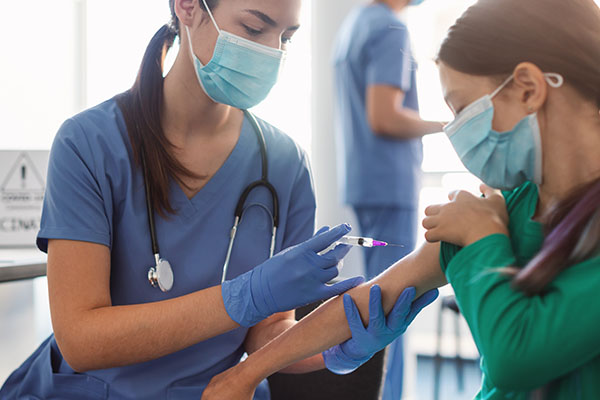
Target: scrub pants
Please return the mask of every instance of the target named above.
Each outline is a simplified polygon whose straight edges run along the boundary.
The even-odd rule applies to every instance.
[[[361,236],[369,237],[395,244],[401,244],[405,247],[394,247],[363,249],[367,279],[371,279],[379,274],[412,251],[416,243],[417,223],[418,217],[416,208],[390,207],[386,206],[378,207],[361,207],[355,206],[354,211],[358,220]],[[383,400],[400,400],[402,395],[403,377],[403,341],[401,337],[388,346],[387,352],[383,392]]]

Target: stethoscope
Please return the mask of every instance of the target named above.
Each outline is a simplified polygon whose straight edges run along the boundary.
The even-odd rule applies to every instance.
[[[235,217],[233,226],[230,232],[230,239],[222,273],[221,284],[225,281],[229,267],[233,248],[238,228],[245,210],[244,206],[248,198],[252,191],[260,187],[264,187],[270,192],[273,204],[272,223],[272,233],[270,245],[269,258],[273,256],[274,253],[277,231],[279,224],[279,204],[277,191],[273,185],[268,181],[268,163],[266,143],[262,129],[253,114],[244,109],[244,114],[251,124],[256,135],[260,150],[262,167],[262,174],[260,179],[248,185],[244,190],[239,198],[235,211],[234,217]],[[174,281],[174,277],[173,270],[169,262],[161,257],[157,240],[152,197],[149,188],[148,181],[149,179],[145,160],[144,153],[142,150],[141,157],[144,179],[146,203],[150,232],[152,251],[154,255],[155,262],[155,266],[149,268],[148,275],[148,280],[153,287],[159,287],[161,291],[166,292],[172,289]]]

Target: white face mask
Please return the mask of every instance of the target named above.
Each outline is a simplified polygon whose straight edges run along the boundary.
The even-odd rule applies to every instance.
[[[189,47],[198,80],[205,92],[213,101],[242,109],[247,109],[255,106],[265,99],[278,79],[286,56],[286,52],[254,42],[222,30],[218,26],[205,0],[202,0],[213,23],[219,34],[212,57],[207,65],[203,65],[193,51],[190,32],[186,25]]]
[[[491,94],[482,97],[468,106],[448,125],[444,129],[465,167],[487,185],[497,189],[510,190],[515,188],[528,181],[538,184],[542,182],[542,151],[540,129],[537,114],[529,115],[523,119],[510,131],[501,133],[493,130],[494,107],[492,99],[513,79],[512,75]],[[545,79],[552,88],[558,88],[563,85],[564,79],[561,75],[554,73],[545,73]]]

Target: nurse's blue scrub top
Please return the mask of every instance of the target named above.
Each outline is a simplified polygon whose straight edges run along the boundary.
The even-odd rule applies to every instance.
[[[148,284],[147,269],[154,264],[147,216],[142,172],[134,165],[130,141],[121,112],[114,98],[67,120],[57,134],[51,152],[41,226],[37,241],[38,247],[46,252],[48,239],[66,239],[104,244],[111,249],[111,272],[110,285],[112,304],[116,306],[153,302],[177,297],[220,284],[236,203],[244,188],[261,177],[261,161],[257,139],[249,120],[244,120],[239,140],[223,166],[195,197],[189,200],[176,182],[172,181],[169,197],[178,213],[165,220],[157,215],[157,235],[162,257],[170,261],[174,272],[174,286],[170,292],[164,293]],[[26,363],[9,378],[0,396],[36,396],[41,398],[82,399],[198,399],[211,377],[237,364],[244,352],[242,345],[248,329],[240,328],[156,360],[130,366],[75,374],[63,359],[52,336]],[[315,201],[311,173],[306,154],[289,137],[263,121],[259,121],[265,136],[269,161],[269,178],[279,194],[281,222],[276,241],[276,252],[311,238],[314,231]],[[272,226],[271,218],[272,202],[269,193],[261,187],[249,196],[233,250],[228,279],[241,275],[266,260],[268,256]],[[268,399],[268,393],[257,394],[256,399]]]

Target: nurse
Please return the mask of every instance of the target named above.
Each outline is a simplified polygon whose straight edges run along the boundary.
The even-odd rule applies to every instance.
[[[41,229],[36,244],[48,254],[48,284],[54,332],[10,378],[0,391],[0,398],[113,399],[198,399],[211,377],[238,363],[244,352],[251,353],[294,324],[294,308],[341,293],[361,282],[360,277],[330,286],[325,284],[338,275],[337,264],[349,250],[342,245],[323,255],[317,255],[349,231],[348,225],[320,231],[314,238],[315,199],[307,155],[288,137],[263,121],[258,121],[266,142],[268,178],[278,194],[278,206],[265,186],[253,190],[247,199],[223,286],[221,282],[236,205],[244,188],[261,177],[263,162],[253,122],[241,111],[262,101],[277,79],[288,42],[298,28],[300,0],[170,0],[173,21],[158,31],[148,46],[136,83],[130,90],[66,121],[56,136],[51,153]],[[171,263],[174,276],[172,288],[163,273],[157,289],[148,282],[148,269],[156,264],[150,236],[155,231],[161,257]],[[173,68],[163,80],[162,61],[177,35],[182,45]],[[279,227],[275,240],[276,257],[269,259],[274,213],[279,209]],[[300,373],[320,361],[314,357],[289,370]],[[269,399],[268,389],[263,383],[255,398]],[[147,209],[157,224],[151,230]]]
[[[466,167],[484,182],[505,190],[501,192],[482,185],[482,197],[463,192],[452,193],[449,203],[428,207],[424,223],[428,242],[371,282],[327,303],[233,369],[213,379],[202,399],[248,399],[258,379],[290,364],[347,339],[357,328],[343,324],[346,317],[360,314],[362,319],[392,309],[394,297],[407,286],[417,286],[417,293],[450,282],[482,358],[483,385],[475,398],[488,400],[515,399],[600,399],[600,303],[597,296],[600,285],[600,73],[600,10],[593,0],[479,0],[452,26],[439,52],[438,63],[446,101],[457,117],[445,130]],[[383,294],[383,309],[368,307],[368,295],[379,285]]]

